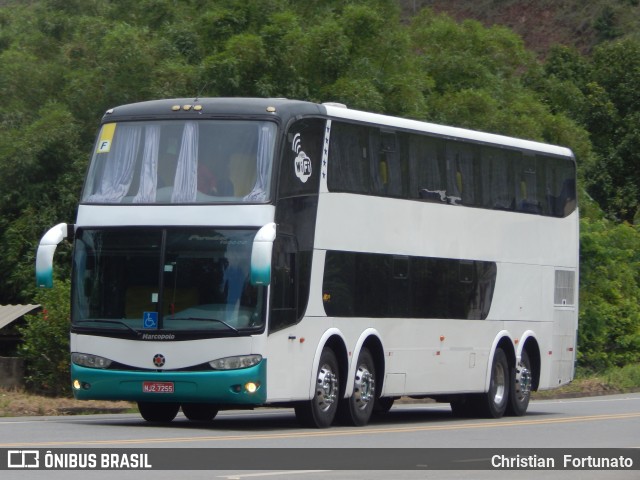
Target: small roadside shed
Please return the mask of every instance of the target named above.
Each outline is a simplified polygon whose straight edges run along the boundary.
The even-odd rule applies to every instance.
[[[10,388],[22,386],[24,377],[24,363],[22,359],[17,357],[17,350],[20,343],[21,339],[17,326],[24,321],[24,316],[40,309],[40,305],[0,305],[0,388]]]

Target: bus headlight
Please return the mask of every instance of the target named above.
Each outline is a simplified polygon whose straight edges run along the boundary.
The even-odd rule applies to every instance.
[[[227,357],[210,361],[209,364],[214,370],[227,370],[248,368],[257,365],[262,359],[262,355],[253,354],[251,355],[246,355]]]
[[[75,364],[81,366],[92,368],[105,369],[111,365],[112,361],[106,358],[94,355],[87,354],[81,353],[71,353],[71,361]]]

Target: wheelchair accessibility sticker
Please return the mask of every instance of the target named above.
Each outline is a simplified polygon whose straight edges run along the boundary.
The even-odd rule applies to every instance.
[[[148,329],[157,329],[158,327],[158,313],[156,312],[144,312],[143,315],[143,328]]]

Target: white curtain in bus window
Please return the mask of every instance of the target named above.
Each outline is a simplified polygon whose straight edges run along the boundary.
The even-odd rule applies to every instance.
[[[257,158],[257,167],[256,182],[251,192],[244,197],[244,201],[264,201],[268,196],[268,189],[271,165],[271,155],[273,151],[273,140],[274,142],[273,128],[267,125],[259,126],[259,132]]]
[[[143,155],[141,166],[139,188],[138,192],[133,199],[133,203],[151,203],[156,200],[157,182],[158,155],[160,136],[160,126],[154,125],[147,125],[145,128],[145,137]]]
[[[126,195],[131,185],[136,159],[141,137],[142,128],[138,126],[122,125],[118,124],[114,139],[115,148],[106,153],[99,153],[95,155],[105,155],[104,170],[101,180],[94,193],[87,198],[88,202],[107,203],[119,203]]]
[[[196,201],[197,189],[198,146],[198,126],[196,122],[187,122],[185,124],[178,160],[173,193],[171,199],[172,203],[190,203]]]

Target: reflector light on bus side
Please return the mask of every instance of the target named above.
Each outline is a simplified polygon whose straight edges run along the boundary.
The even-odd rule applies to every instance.
[[[37,251],[36,262],[36,278],[37,286],[43,288],[53,288],[53,258],[57,245],[68,236],[69,227],[74,227],[64,223],[60,223],[52,228],[45,234],[41,240]]]
[[[276,235],[276,223],[270,223],[263,226],[257,233],[253,241],[251,257],[251,285],[269,285],[271,273],[271,261],[273,245]]]

